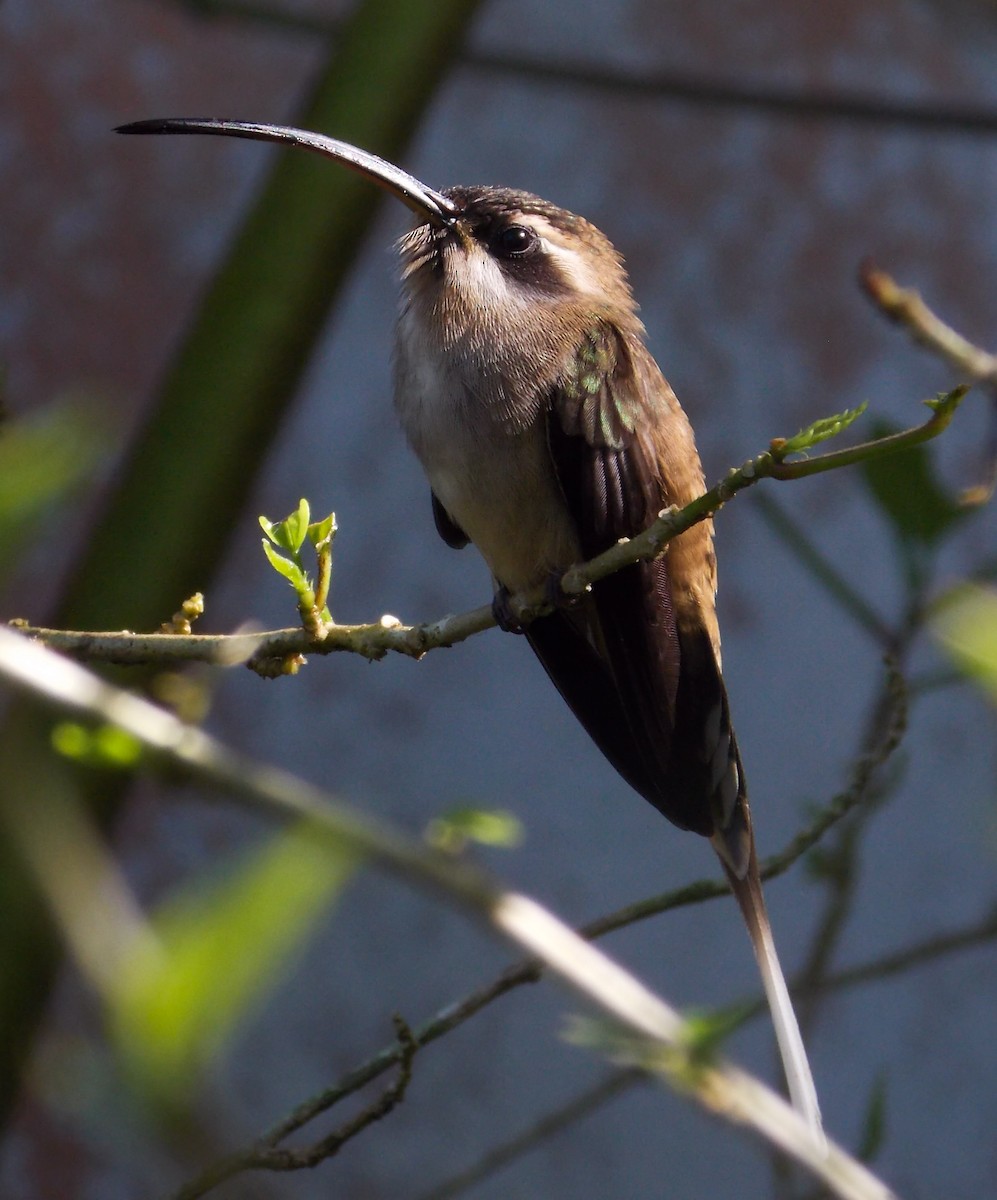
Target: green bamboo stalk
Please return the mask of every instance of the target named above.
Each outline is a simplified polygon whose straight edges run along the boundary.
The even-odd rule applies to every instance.
[[[254,480],[373,214],[377,194],[351,175],[303,154],[280,155],[208,292],[84,553],[55,619],[61,627],[155,627],[190,593],[209,584],[221,557],[227,535]],[[0,1123],[5,1120],[18,1089],[22,1068],[60,956],[55,930],[16,852],[4,835],[4,818],[43,804],[48,795],[81,795],[105,821],[113,813],[128,781],[123,777],[80,771],[51,753],[48,716],[22,702],[0,729]],[[365,0],[347,26],[295,123],[358,143],[390,159],[399,159],[476,7],[476,0]]]

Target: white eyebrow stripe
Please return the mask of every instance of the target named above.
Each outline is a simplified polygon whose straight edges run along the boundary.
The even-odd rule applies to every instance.
[[[584,255],[565,244],[563,233],[539,214],[510,213],[513,223],[523,225],[533,230],[541,241],[541,249],[557,266],[566,283],[581,293],[600,294],[602,290],[601,282],[591,268],[590,256]]]
[[[541,246],[558,268],[566,282],[581,293],[596,294],[601,291],[599,279],[592,269],[590,259],[576,251],[543,237]]]

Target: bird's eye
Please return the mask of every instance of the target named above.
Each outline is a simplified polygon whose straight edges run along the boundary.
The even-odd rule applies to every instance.
[[[502,227],[491,240],[491,246],[494,252],[504,257],[516,257],[526,254],[537,245],[538,239],[533,230],[525,226],[516,225]]]

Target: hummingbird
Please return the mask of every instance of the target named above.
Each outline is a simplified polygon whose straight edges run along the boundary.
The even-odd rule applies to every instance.
[[[684,506],[704,493],[705,481],[690,422],[648,349],[622,257],[603,233],[587,220],[523,190],[494,186],[458,186],[435,191],[388,161],[325,135],[277,125],[208,118],[170,118],[125,124],[117,132],[132,134],[216,134],[298,145],[341,163],[401,200],[416,215],[416,225],[398,241],[402,295],[394,364],[394,403],[402,428],[428,479],[436,529],[452,548],[475,544],[496,584],[493,609],[501,628],[523,633],[553,683],[596,745],[624,780],[675,825],[707,838],[714,849],[744,918],[764,985],[792,1102],[819,1137],[821,1122],[814,1082],[772,935],[762,890],[744,773],[722,674],[712,521],[702,521],[671,541],[662,555],[605,577],[580,599],[558,594],[557,582],[569,567],[641,532],[668,506]],[[555,603],[554,611],[520,628],[510,596],[542,583]]]

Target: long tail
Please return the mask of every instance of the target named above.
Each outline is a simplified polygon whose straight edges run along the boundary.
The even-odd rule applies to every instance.
[[[775,948],[761,884],[753,843],[743,877],[735,874],[724,853],[715,845],[726,874],[745,921],[760,971],[771,1015],[792,1104],[819,1137],[823,1138],[823,1128],[815,1085],[792,1002]]]

